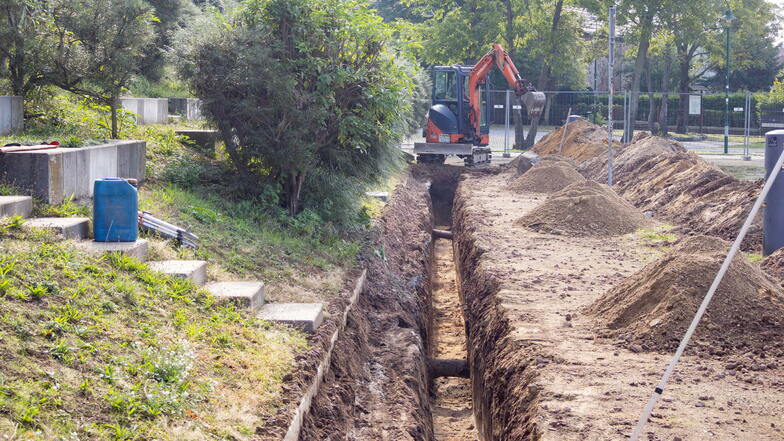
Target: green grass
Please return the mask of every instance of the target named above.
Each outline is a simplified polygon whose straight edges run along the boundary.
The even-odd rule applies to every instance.
[[[284,376],[292,367],[295,355],[308,347],[301,333],[267,324],[236,310],[232,304],[218,303],[204,291],[186,281],[150,271],[147,266],[122,254],[96,258],[41,233],[28,233],[7,219],[0,230],[0,333],[5,355],[0,358],[0,433],[17,435],[18,439],[44,440],[55,439],[123,440],[140,439],[249,439],[248,428],[261,423],[274,409]]]
[[[666,224],[662,224],[652,228],[640,229],[636,233],[647,242],[652,245],[667,244],[671,243],[677,240],[678,236],[670,231],[676,227]]]
[[[140,137],[147,140],[148,180],[140,191],[139,208],[169,222],[188,229],[199,236],[200,249],[195,256],[212,262],[240,277],[259,277],[266,281],[296,284],[301,279],[339,269],[353,268],[360,246],[359,242],[346,240],[332,228],[308,211],[295,218],[288,217],[275,203],[262,197],[238,198],[232,189],[223,182],[231,181],[230,171],[224,163],[208,158],[185,146],[171,127],[144,127]]]

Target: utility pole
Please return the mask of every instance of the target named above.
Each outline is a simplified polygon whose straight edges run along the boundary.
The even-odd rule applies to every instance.
[[[614,5],[609,7],[609,41],[608,64],[608,130],[608,186],[612,187],[613,183],[613,152],[612,148],[613,136],[613,96],[614,90],[613,75],[615,44],[615,28],[616,6]]]
[[[724,142],[724,154],[728,154],[729,150],[728,149],[729,127],[730,122],[729,103],[730,79],[730,35],[732,22],[735,18],[732,13],[731,9],[728,7],[723,17],[723,22],[725,30],[725,35],[726,39],[725,46],[725,113]]]

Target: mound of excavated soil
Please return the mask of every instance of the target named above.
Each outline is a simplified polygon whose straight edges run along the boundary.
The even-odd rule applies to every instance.
[[[553,193],[561,190],[573,183],[580,182],[584,182],[585,178],[572,167],[564,163],[540,162],[535,165],[523,174],[512,181],[510,188],[517,191],[523,191],[539,193]]]
[[[682,240],[674,249],[658,260],[649,264],[604,295],[588,308],[589,313],[629,344],[643,350],[674,350],[678,345],[718,271],[730,246],[729,242],[707,236],[694,236]],[[744,354],[755,358],[784,356],[784,291],[756,266],[740,255],[732,263],[692,339],[691,351],[715,355],[733,355]]]
[[[621,150],[614,162],[615,191],[644,212],[651,211],[656,217],[681,226],[688,232],[712,235],[728,240],[735,238],[762,186],[762,181],[750,182],[735,179],[692,152],[688,151],[677,142],[653,136],[643,138]],[[606,158],[602,156],[580,164],[580,171],[586,177],[602,182],[606,181]],[[743,243],[743,249],[747,251],[758,251],[762,245],[761,223],[758,217]]]
[[[570,158],[579,163],[600,155],[607,150],[607,130],[582,119],[568,124],[565,135],[563,126],[551,132],[534,145],[532,150],[540,155],[561,155]],[[561,151],[561,145],[563,137],[563,150]]]
[[[546,155],[538,158],[535,164],[546,164],[551,165],[556,164],[567,165],[577,170],[578,164],[572,159],[568,158],[564,156],[556,155]]]
[[[776,251],[762,260],[761,265],[760,264],[762,270],[775,280],[784,285],[784,248],[783,248]]]
[[[516,158],[509,162],[510,163],[506,166],[515,170],[515,176],[518,176],[528,171],[534,164],[529,159],[522,155],[518,155]]]
[[[617,195],[608,186],[589,181],[575,183],[548,197],[546,201],[518,220],[516,224],[539,232],[572,236],[615,236],[633,232],[640,228],[651,225],[652,221],[648,219],[637,209]]]
[[[652,136],[635,135],[635,141],[624,148],[614,152],[613,168],[614,182],[620,182],[634,178],[634,174],[638,172],[644,162],[653,157],[660,157],[674,153],[684,153],[688,152],[681,144],[673,140]],[[581,163],[578,170],[587,178],[602,182],[607,182],[607,155],[605,150],[601,155]]]

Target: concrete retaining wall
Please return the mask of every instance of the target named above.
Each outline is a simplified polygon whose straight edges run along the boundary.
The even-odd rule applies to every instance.
[[[142,125],[149,124],[163,124],[168,122],[168,99],[164,98],[126,98],[120,98],[122,107],[127,111],[131,112],[137,115],[137,123]]]
[[[173,114],[180,115],[186,120],[200,120],[204,119],[201,113],[201,100],[194,98],[168,98],[169,113]]]
[[[23,129],[23,98],[15,96],[0,96],[0,135],[5,135],[14,132],[19,131]]]
[[[116,141],[105,144],[80,148],[60,148],[47,150],[7,153],[0,156],[0,180],[31,192],[32,195],[50,204],[56,204],[73,194],[75,199],[90,198],[93,193],[93,184],[96,179],[110,177],[134,178],[140,181],[144,180],[146,161],[146,141]]]

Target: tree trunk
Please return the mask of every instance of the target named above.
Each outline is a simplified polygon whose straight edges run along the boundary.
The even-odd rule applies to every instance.
[[[300,206],[301,192],[304,182],[305,176],[305,172],[299,172],[297,173],[293,173],[288,176],[285,187],[287,208],[290,216],[294,216],[300,212]]]
[[[679,101],[676,133],[688,133],[687,121],[688,115],[688,96],[690,79],[689,75],[690,61],[687,51],[687,48],[679,46],[678,49],[679,76]]]
[[[660,135],[665,137],[668,136],[668,110],[669,80],[671,65],[671,59],[670,48],[666,46],[664,56],[664,64],[661,88],[662,92],[662,96],[659,117],[659,129]]]
[[[646,83],[648,92],[649,105],[647,123],[648,121],[648,129],[651,134],[656,134],[655,119],[656,121],[656,109],[655,100],[651,75],[650,58],[646,63]]]
[[[639,103],[639,99],[641,79],[644,68],[647,62],[647,53],[649,48],[655,10],[653,5],[650,5],[641,25],[640,38],[632,76],[631,92],[629,104],[629,123],[626,127],[625,138],[628,141],[632,139],[637,118],[637,114]]]
[[[557,32],[562,12],[563,4],[563,0],[558,0],[556,3],[551,24],[551,28],[549,38],[549,56],[553,56],[557,53],[555,42],[555,36]],[[538,90],[542,91],[548,88],[551,78],[552,71],[546,56],[542,61],[537,86]],[[535,143],[539,122],[541,116],[531,119],[531,125],[525,141],[525,147],[532,147]],[[551,98],[548,100],[546,112],[549,112]]]
[[[513,107],[510,111],[514,122],[514,137],[513,148],[520,149],[525,147],[524,126],[522,110],[524,107],[522,101],[515,97],[510,103]],[[504,32],[506,48],[509,54],[514,54],[516,50],[514,38],[515,33],[514,20],[514,13],[511,0],[504,0],[505,10],[505,18],[506,20]],[[515,109],[513,105],[518,105],[521,109]]]
[[[117,99],[113,98],[110,103],[111,119],[111,139],[118,139],[119,136],[118,131],[117,105]]]

